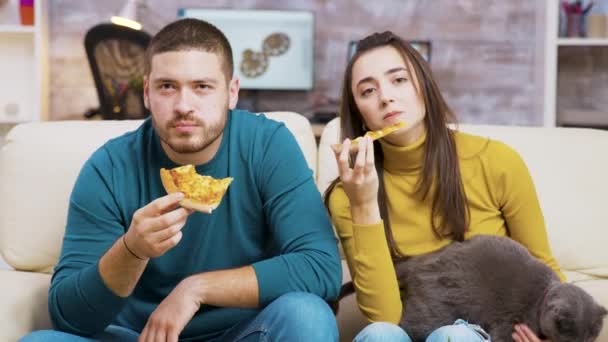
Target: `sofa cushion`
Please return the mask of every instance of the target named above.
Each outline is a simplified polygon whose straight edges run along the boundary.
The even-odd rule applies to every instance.
[[[31,123],[17,125],[7,135],[5,144],[0,152],[0,249],[5,260],[16,269],[31,271],[51,271],[59,255],[67,216],[67,210],[70,192],[81,167],[89,156],[108,139],[137,128],[142,121],[66,121]]]
[[[608,277],[608,249],[604,246],[608,238],[608,213],[605,196],[608,192],[608,183],[605,178],[608,173],[608,131],[576,128],[555,128],[467,125],[460,125],[461,130],[479,135],[486,136],[505,142],[519,152],[526,163],[534,180],[545,219],[548,234],[553,253],[562,268],[604,277]]]
[[[89,156],[109,139],[138,128],[142,121],[74,121],[29,123],[18,125],[10,131],[0,151],[0,252],[8,264],[18,270],[50,272],[58,259],[66,222],[68,203],[71,190],[81,167]],[[317,150],[313,132],[308,120],[300,114],[288,112],[272,112],[265,115],[272,119],[284,122],[286,126],[295,136],[311,169],[316,171],[316,160]]]
[[[552,250],[561,267],[566,270],[573,270],[599,277],[608,277],[608,249],[604,246],[608,238],[608,212],[605,197],[608,191],[608,131],[589,129],[529,127],[486,125],[459,125],[458,130],[499,140],[509,145],[519,152],[527,164],[537,189],[546,224]],[[335,159],[329,146],[339,140],[339,118],[330,121],[322,134],[319,149],[318,187],[322,192],[338,175]]]
[[[30,332],[36,330],[53,328],[52,327],[48,312],[48,292],[51,276],[43,273],[23,272],[11,270],[0,270],[0,309],[0,341],[18,341],[21,337]]]

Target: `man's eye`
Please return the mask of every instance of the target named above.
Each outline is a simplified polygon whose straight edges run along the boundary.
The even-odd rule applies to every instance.
[[[174,89],[174,86],[172,84],[166,83],[165,84],[161,84],[159,88],[163,90]]]
[[[211,87],[209,85],[205,84],[198,84],[197,87],[197,89],[210,89]]]

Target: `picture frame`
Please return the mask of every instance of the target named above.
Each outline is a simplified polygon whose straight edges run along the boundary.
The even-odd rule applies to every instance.
[[[232,48],[234,63],[234,73],[240,80],[241,89],[290,90],[309,90],[313,88],[314,50],[314,14],[309,11],[282,11],[186,8],[179,10],[178,17],[183,18],[187,17],[205,20],[220,29],[226,36]]]

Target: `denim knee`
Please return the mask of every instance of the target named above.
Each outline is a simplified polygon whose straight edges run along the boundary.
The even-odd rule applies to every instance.
[[[299,292],[293,292],[281,296],[270,304],[275,306],[280,310],[281,324],[287,330],[298,331],[298,335],[308,336],[307,340],[314,341],[333,341],[338,339],[338,334],[337,323],[334,315],[328,304],[318,296],[309,293]]]
[[[353,341],[356,342],[411,342],[410,338],[404,330],[398,325],[386,322],[376,322],[367,326],[357,334]]]
[[[434,331],[427,337],[426,342],[444,342],[449,340],[451,342],[482,342],[486,340],[471,326],[468,326],[468,324],[455,324],[441,327]]]
[[[111,341],[132,342],[136,342],[138,338],[138,333],[127,328],[113,325],[110,325],[102,332],[90,338],[80,336],[55,330],[42,330],[33,332],[21,338],[18,342],[45,342],[49,341],[56,342],[106,342]]]
[[[39,330],[22,337],[18,342],[51,342],[49,341],[58,342],[87,342],[93,340],[89,339],[75,335],[53,330]]]

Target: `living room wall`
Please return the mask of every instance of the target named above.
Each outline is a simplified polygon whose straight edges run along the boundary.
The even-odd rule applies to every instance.
[[[315,13],[315,77],[313,91],[260,91],[256,93],[259,111],[290,110],[310,116],[323,107],[333,108],[340,91],[342,74],[346,64],[348,41],[359,39],[372,32],[391,30],[409,40],[430,40],[432,44],[432,69],[448,103],[465,123],[482,123],[537,125],[542,123],[542,53],[544,31],[542,1],[517,0],[503,1],[470,0],[338,0],[285,1],[273,0],[217,0],[203,2],[206,8],[268,9],[279,10],[307,10]],[[53,0],[50,9],[50,25],[51,119],[81,118],[86,109],[97,106],[96,94],[83,45],[84,35],[89,28],[117,13],[125,2],[116,0],[103,1]],[[200,1],[190,0],[165,1],[159,0],[142,1],[138,9],[138,16],[146,31],[153,34],[175,18],[179,8],[203,7]],[[243,97],[252,95],[244,92]]]

